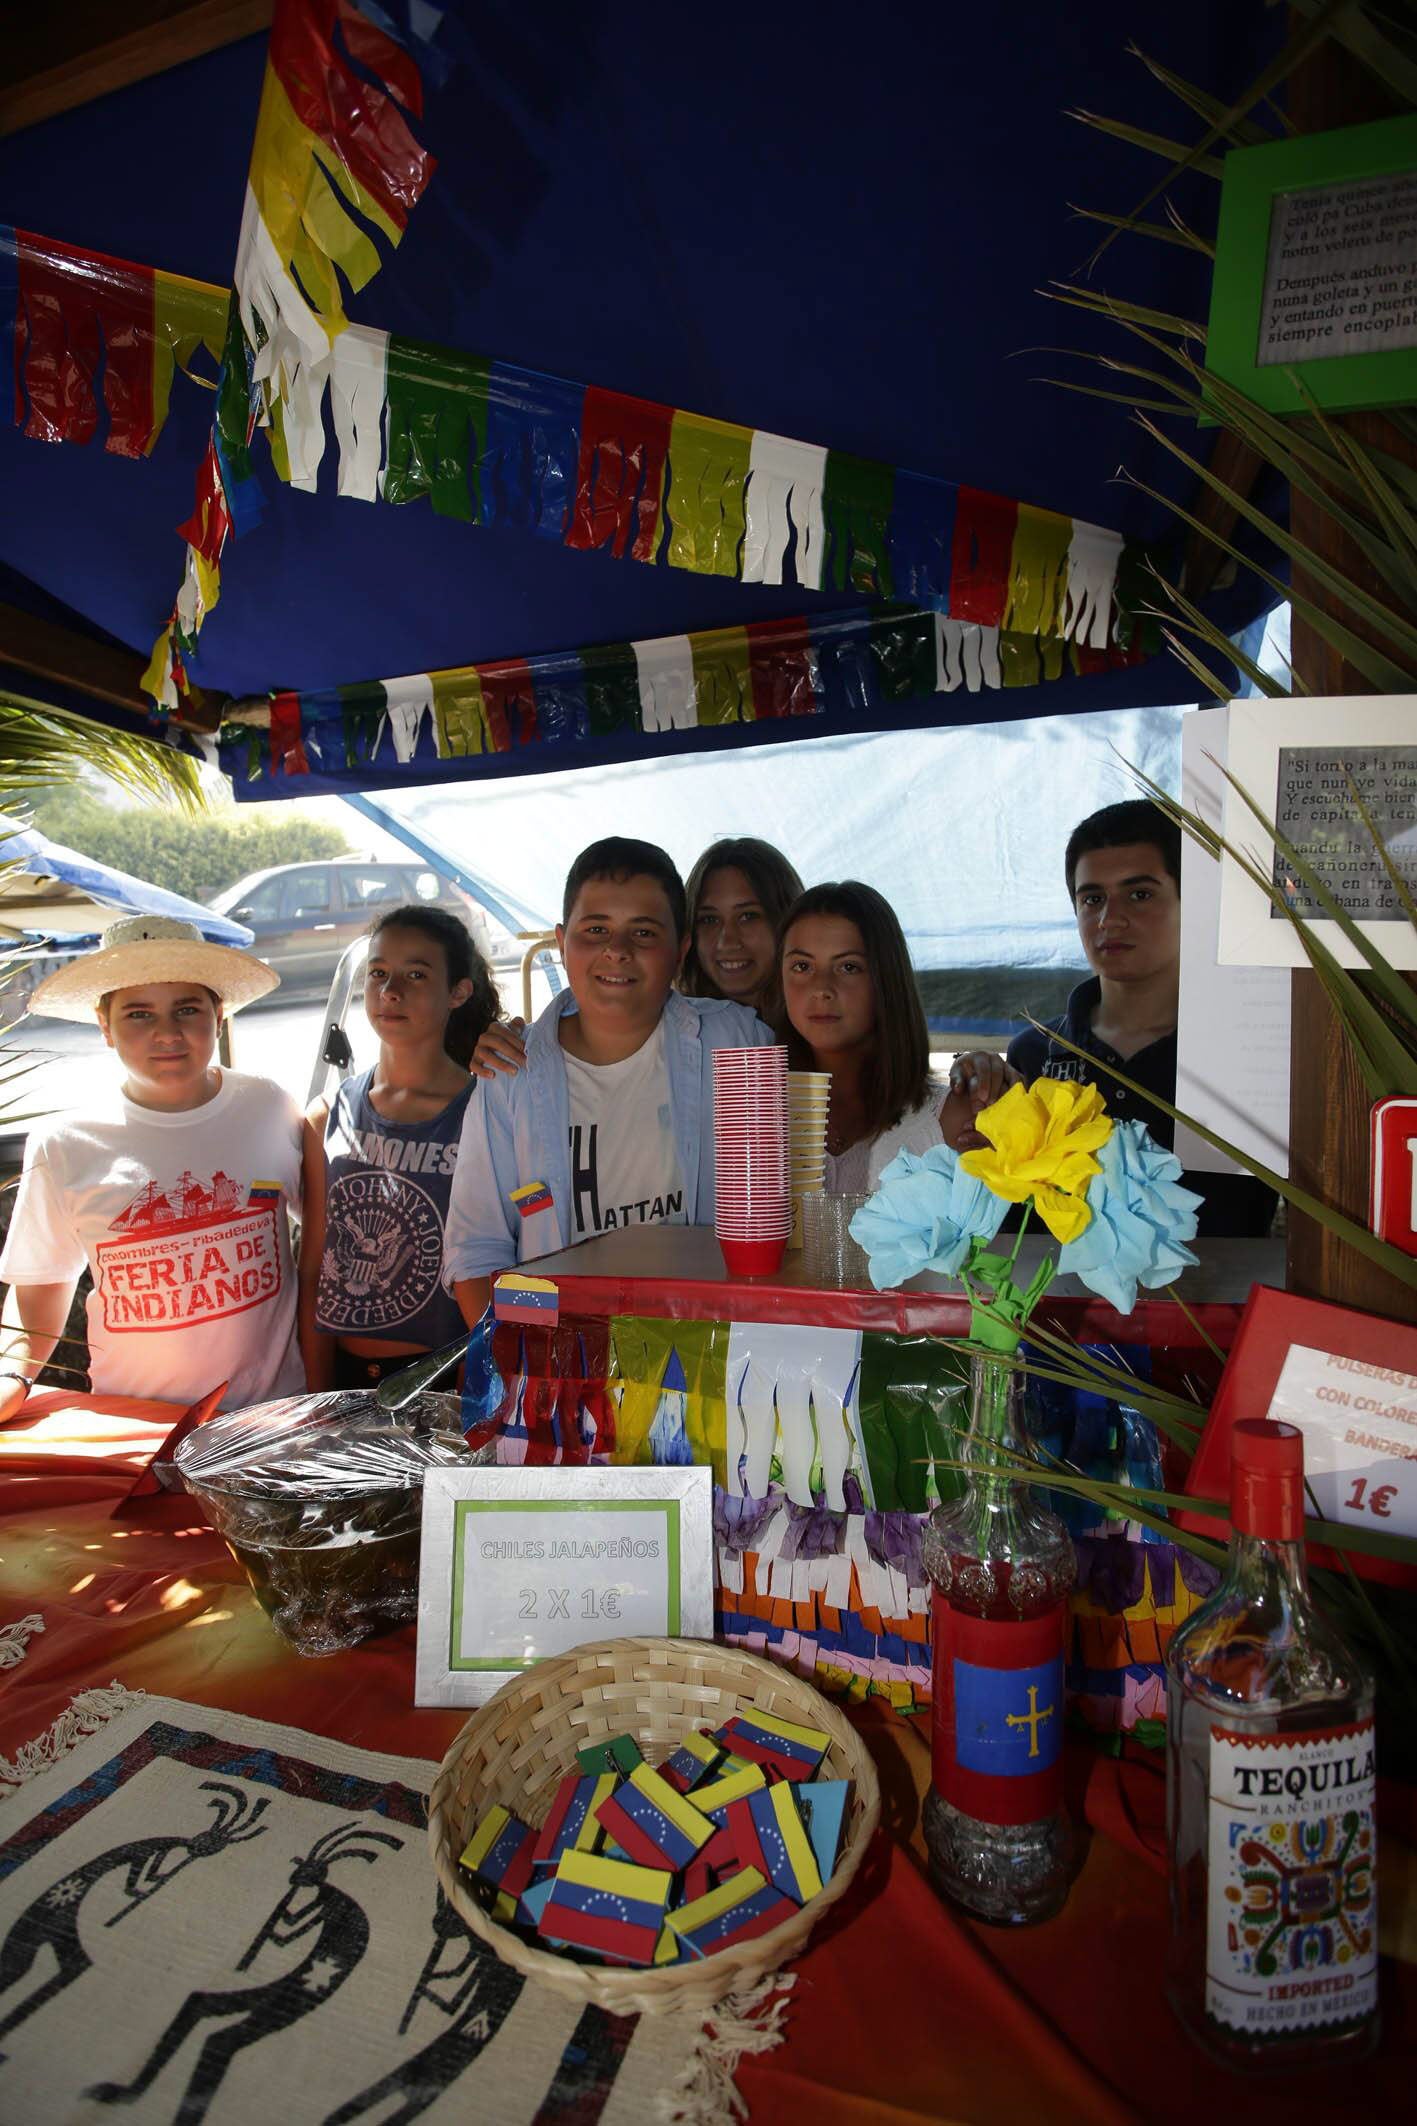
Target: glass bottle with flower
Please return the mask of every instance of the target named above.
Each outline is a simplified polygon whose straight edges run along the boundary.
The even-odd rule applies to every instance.
[[[1178,1186],[1179,1163],[1137,1123],[1113,1121],[1096,1087],[1042,1078],[1029,1088],[1017,1084],[975,1120],[985,1145],[961,1154],[942,1144],[919,1156],[903,1152],[883,1173],[877,1193],[851,1223],[878,1288],[896,1286],[927,1270],[960,1278],[970,1298],[971,1401],[961,1497],[931,1515],[922,1548],[933,1586],[933,1778],[924,1817],[933,1878],[944,1894],[977,1916],[1003,1925],[1035,1922],[1058,1910],[1068,1894],[1071,1843],[1062,1802],[1063,1671],[1067,1597],[1076,1570],[1071,1540],[1061,1521],[1014,1472],[1026,1450],[1017,1351],[1032,1314],[1057,1272],[1074,1274],[1125,1315],[1135,1305],[1136,1287],[1165,1285],[1190,1263],[1199,1198]],[[1018,1282],[1021,1244],[1034,1215],[1060,1245],[1056,1256],[1045,1254],[1026,1285]],[[1022,1206],[1018,1234],[1007,1254],[993,1246],[1011,1205]]]

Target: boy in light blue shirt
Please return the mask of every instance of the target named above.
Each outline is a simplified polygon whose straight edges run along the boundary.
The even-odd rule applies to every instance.
[[[647,842],[612,836],[585,849],[570,870],[556,936],[569,983],[527,1033],[524,1069],[485,1080],[464,1121],[446,1225],[444,1276],[471,1326],[488,1305],[491,1278],[502,1269],[631,1224],[711,1224],[714,1215],[713,1050],[768,1044],[771,1031],[743,1005],[683,996],[672,988],[689,943],[684,886],[668,854]]]

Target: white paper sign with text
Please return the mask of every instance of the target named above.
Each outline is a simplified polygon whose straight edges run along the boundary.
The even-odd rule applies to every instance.
[[[1417,1375],[1295,1343],[1288,1351],[1267,1416],[1297,1426],[1304,1434],[1305,1472],[1322,1518],[1405,1536],[1417,1535]]]

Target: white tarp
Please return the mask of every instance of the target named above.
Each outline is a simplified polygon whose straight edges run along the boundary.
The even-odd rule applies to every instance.
[[[566,869],[582,846],[609,833],[646,838],[664,846],[685,873],[709,841],[725,835],[752,834],[781,847],[807,884],[853,876],[876,886],[896,908],[918,970],[997,966],[1048,969],[1082,964],[1063,874],[1063,852],[1071,827],[1101,806],[1140,794],[1128,762],[1174,793],[1180,785],[1180,709],[1150,709],[834,738],[688,757],[388,795],[386,809],[454,853],[470,869],[554,923]]]

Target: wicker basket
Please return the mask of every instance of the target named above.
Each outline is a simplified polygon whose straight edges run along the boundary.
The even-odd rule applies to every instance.
[[[469,1927],[507,1963],[562,1995],[619,2013],[709,2008],[724,1995],[763,1976],[803,1949],[818,1918],[841,1896],[859,1866],[879,1817],[879,1790],[874,1764],[850,1723],[812,1687],[778,1665],[706,1640],[628,1638],[585,1646],[540,1664],[504,1687],[468,1720],[442,1762],[430,1795],[428,1832],[434,1863],[444,1894]],[[817,1728],[831,1737],[822,1775],[853,1782],[840,1858],[828,1883],[808,1904],[766,1935],[692,1962],[649,1969],[586,1965],[530,1944],[489,1915],[457,1863],[477,1821],[496,1802],[535,1825],[545,1819],[560,1778],[576,1768],[577,1750],[626,1732],[635,1737],[646,1760],[657,1765],[696,1727],[716,1728],[735,1713],[753,1708]]]

